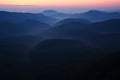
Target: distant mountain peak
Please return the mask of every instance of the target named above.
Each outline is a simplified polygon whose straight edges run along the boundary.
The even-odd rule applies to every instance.
[[[46,10],[42,12],[47,12],[56,13],[58,11],[54,10]]]
[[[55,15],[61,13],[54,10],[46,10],[41,13],[47,16]]]
[[[87,12],[85,12],[90,14],[91,13],[96,13],[94,14],[99,13],[106,13],[108,12],[97,10],[90,10]]]

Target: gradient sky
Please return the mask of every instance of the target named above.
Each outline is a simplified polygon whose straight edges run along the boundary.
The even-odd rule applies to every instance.
[[[57,9],[62,11],[71,12],[72,12],[71,10],[72,8],[73,12],[76,11],[80,10],[83,11],[91,9],[95,9],[108,10],[115,10],[120,9],[120,0],[0,0],[0,10],[16,11],[32,12],[36,12],[40,9]]]

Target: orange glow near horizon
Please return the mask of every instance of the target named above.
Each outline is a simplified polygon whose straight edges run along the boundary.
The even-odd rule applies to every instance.
[[[100,1],[96,0],[0,0],[0,5],[25,5],[40,6],[48,7],[50,6],[54,6],[58,7],[56,6],[61,7],[73,7],[80,6],[84,7],[93,6],[95,7],[100,6],[120,6],[120,0],[98,0]]]

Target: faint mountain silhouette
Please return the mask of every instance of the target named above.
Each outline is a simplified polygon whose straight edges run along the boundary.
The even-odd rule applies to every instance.
[[[58,21],[63,20],[61,19],[71,18],[71,16],[70,18],[71,14],[64,13],[53,10],[46,10],[41,13],[47,16],[52,17],[58,19]]]
[[[61,13],[54,10],[46,10],[41,13],[47,16],[51,16]]]
[[[74,16],[78,17],[89,20],[94,22],[103,21],[111,19],[120,19],[120,13],[108,12],[101,11],[95,10],[91,10],[87,12],[74,15]]]
[[[30,20],[35,20],[45,23],[51,24],[55,23],[57,19],[45,16],[43,14],[39,14],[25,13],[20,13],[12,12],[8,12],[0,11],[0,17],[1,17],[0,21],[5,21],[17,23],[17,22],[21,22],[25,20],[32,19]]]

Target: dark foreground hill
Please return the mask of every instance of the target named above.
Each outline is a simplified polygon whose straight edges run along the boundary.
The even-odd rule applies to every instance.
[[[102,48],[91,48],[84,45],[79,41],[74,40],[52,39],[50,40],[46,40],[38,44],[34,49],[30,55],[30,58],[32,62],[32,68],[34,75],[34,77],[37,77],[37,79],[55,79],[59,80],[63,79],[68,80],[90,80],[88,79],[97,80],[117,80],[118,77],[119,79],[119,63],[120,61],[119,56],[119,52],[108,52],[104,50],[103,52]]]

